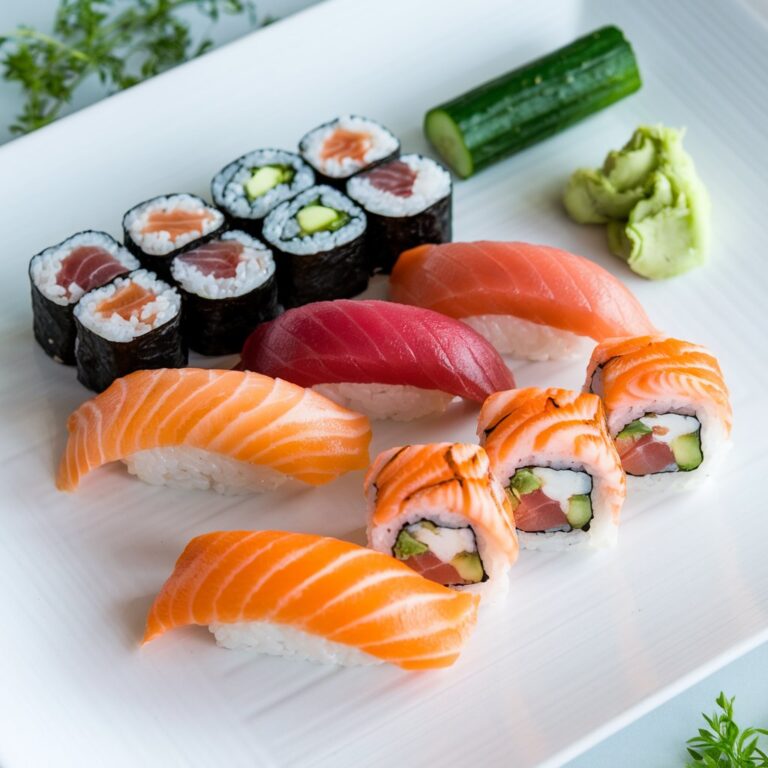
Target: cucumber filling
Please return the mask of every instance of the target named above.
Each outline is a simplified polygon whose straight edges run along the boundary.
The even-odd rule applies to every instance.
[[[295,169],[287,165],[268,165],[252,169],[252,176],[244,186],[247,197],[251,201],[265,194],[270,190],[282,184],[287,184],[291,182],[295,175]]]
[[[629,475],[637,476],[680,471],[691,471],[697,469],[703,461],[703,454],[701,444],[701,425],[697,417],[674,413],[659,414],[647,413],[642,417],[629,423],[616,435],[615,440],[625,472]]]
[[[348,213],[323,205],[317,200],[302,207],[296,214],[296,219],[302,235],[311,235],[323,231],[334,232],[347,224],[350,218]]]
[[[534,533],[568,532],[574,530],[588,531],[593,515],[591,493],[593,485],[591,476],[585,472],[544,467],[522,467],[517,470],[510,479],[507,491],[514,511],[516,527],[522,531]]]
[[[453,528],[439,525],[429,520],[422,520],[403,527],[398,534],[393,549],[393,555],[426,578],[446,586],[459,586],[483,582],[488,578],[478,551],[475,533],[471,527]]]

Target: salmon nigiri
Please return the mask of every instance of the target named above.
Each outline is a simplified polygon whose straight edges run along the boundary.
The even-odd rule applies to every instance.
[[[220,645],[231,648],[249,648],[271,655],[295,655],[315,661],[342,664],[391,663],[406,669],[445,667],[455,662],[475,623],[479,599],[476,595],[461,594],[427,580],[393,558],[350,543],[314,535],[273,531],[228,531],[205,534],[190,541],[151,608],[144,638],[144,644],[169,630],[186,625],[208,625]]]
[[[653,326],[639,302],[622,282],[601,267],[585,258],[552,247],[516,242],[481,242],[418,246],[401,254],[391,274],[390,291],[392,300],[425,307],[462,320],[486,337],[500,352],[534,360],[572,356],[581,351],[587,338],[600,341],[609,337],[653,332]]]
[[[368,418],[343,408],[315,392],[281,380],[249,372],[185,368],[138,371],[115,381],[110,387],[78,408],[68,419],[69,438],[56,481],[60,490],[75,490],[84,474],[111,461],[125,460],[130,471],[150,483],[189,488],[210,488],[223,492],[272,489],[289,477],[314,485],[325,484],[347,471],[366,468],[371,434]]]

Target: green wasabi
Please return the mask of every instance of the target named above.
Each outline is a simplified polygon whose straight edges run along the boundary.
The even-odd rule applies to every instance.
[[[710,203],[707,191],[697,174],[692,160],[682,147],[684,131],[658,126],[640,126],[621,150],[609,152],[601,169],[579,169],[572,174],[565,191],[564,204],[571,218],[580,223],[606,223],[609,249],[628,263],[631,269],[646,278],[661,279],[681,274],[705,262],[709,241],[710,219]]]

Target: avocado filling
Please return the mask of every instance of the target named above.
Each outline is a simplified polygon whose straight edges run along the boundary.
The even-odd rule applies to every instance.
[[[507,492],[513,507],[516,526],[519,530],[536,533],[549,532],[566,532],[574,530],[588,530],[593,514],[591,498],[592,478],[588,473],[566,469],[556,469],[545,467],[524,467],[518,469],[510,479]]]
[[[659,414],[647,413],[642,417],[627,424],[614,438],[625,472],[630,475],[636,476],[679,471],[692,471],[699,467],[703,460],[701,444],[701,425],[697,417],[674,413]]]
[[[252,176],[245,185],[245,191],[248,198],[252,201],[265,194],[270,190],[282,184],[287,184],[291,182],[294,177],[296,172],[293,167],[286,165],[268,165],[252,169]]]
[[[350,219],[349,213],[321,205],[319,199],[302,207],[296,215],[296,220],[300,228],[302,235],[307,236],[323,231],[333,232],[347,224]]]
[[[403,527],[398,534],[393,550],[394,556],[405,563],[426,578],[446,586],[459,586],[483,582],[488,578],[478,551],[475,534],[471,527],[454,528],[438,525],[428,520],[421,520],[417,522]]]

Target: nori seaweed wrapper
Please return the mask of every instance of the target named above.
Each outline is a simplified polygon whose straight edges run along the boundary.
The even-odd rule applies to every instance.
[[[170,320],[154,329],[127,342],[110,341],[87,329],[76,317],[77,337],[75,347],[78,380],[92,391],[100,392],[107,388],[114,380],[137,370],[186,367],[188,359],[187,347],[181,332],[181,311]]]
[[[300,255],[287,253],[274,246],[278,280],[278,290],[280,302],[286,307],[294,307],[317,301],[353,297],[368,288],[369,270],[364,248],[365,240],[365,231],[360,236],[349,242],[326,251]]]
[[[272,274],[267,281],[248,293],[241,296],[216,299],[204,298],[179,287],[183,303],[183,326],[185,337],[190,348],[203,355],[220,355],[240,352],[247,336],[261,323],[272,319],[278,314],[276,274]]]
[[[34,336],[47,355],[57,362],[69,365],[75,365],[75,347],[76,329],[74,317],[74,303],[61,305],[47,298],[38,288],[30,277],[32,301]]]
[[[437,201],[423,211],[414,215],[398,217],[383,216],[365,209],[368,221],[366,249],[372,272],[379,271],[389,274],[402,251],[427,243],[436,244],[450,242],[452,238],[452,191],[445,197]]]
[[[346,185],[350,179],[360,173],[368,171],[377,166],[395,159],[400,155],[400,149],[399,147],[389,155],[378,160],[376,160],[344,177],[335,177],[327,176],[312,165],[316,178],[316,185],[327,185],[344,192],[346,191]],[[312,164],[307,160],[308,164]]]

